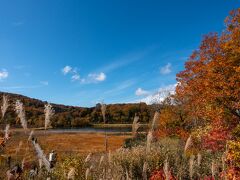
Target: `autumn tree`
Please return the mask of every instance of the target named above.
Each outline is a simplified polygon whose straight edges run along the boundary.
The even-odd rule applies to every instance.
[[[194,51],[190,58],[185,64],[185,70],[177,74],[177,81],[179,82],[176,91],[177,97],[181,102],[189,116],[191,120],[210,122],[217,122],[221,121],[234,122],[239,122],[240,118],[239,108],[240,109],[240,56],[240,9],[231,12],[229,17],[226,20],[226,29],[220,37],[215,32],[205,36],[198,50]]]

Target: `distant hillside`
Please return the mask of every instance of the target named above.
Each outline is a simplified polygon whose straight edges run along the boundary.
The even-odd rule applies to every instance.
[[[86,126],[95,123],[102,123],[103,121],[102,117],[101,112],[100,104],[98,104],[94,107],[89,108],[73,106],[68,106],[57,104],[52,104],[55,111],[55,115],[51,120],[53,128],[62,127],[75,127]],[[26,117],[29,126],[36,127],[44,127],[44,106],[47,102],[36,99],[31,98],[21,95],[9,93],[0,92],[0,103],[2,106],[2,100],[3,94],[8,95],[11,106],[8,109],[5,115],[4,120],[13,125],[19,126],[19,122],[17,118],[16,114],[14,110],[14,105],[17,99],[23,102],[25,109],[26,113]],[[152,108],[144,103],[139,103],[137,104],[113,104],[107,105],[106,115],[107,123],[132,123],[135,113],[139,115],[141,123],[149,122],[152,112],[151,110]]]

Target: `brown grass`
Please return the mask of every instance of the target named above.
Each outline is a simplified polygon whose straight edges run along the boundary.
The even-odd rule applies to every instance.
[[[38,140],[38,142],[47,155],[51,150],[55,150],[60,158],[70,154],[86,154],[90,152],[94,153],[101,152],[105,151],[104,138],[104,133],[46,133],[46,134],[35,131],[35,136]],[[35,152],[31,143],[31,142],[27,143],[28,136],[22,132],[16,131],[12,133],[11,138],[6,145],[4,149],[3,155],[11,155],[15,159],[22,159],[24,156],[28,161],[35,160]],[[109,134],[108,136],[109,150],[113,151],[121,147],[125,139],[130,137],[129,135],[125,135]],[[20,150],[16,156],[16,150],[18,147],[20,141],[22,141],[23,145]]]

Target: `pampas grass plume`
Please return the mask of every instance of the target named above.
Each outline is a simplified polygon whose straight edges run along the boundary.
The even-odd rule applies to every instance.
[[[152,131],[149,131],[147,136],[147,140],[146,151],[147,154],[150,153],[151,148],[151,144],[153,137]]]
[[[140,127],[140,123],[137,121],[139,121],[139,117],[135,115],[134,120],[132,126],[132,136],[135,137],[137,133],[138,128]]]
[[[3,103],[1,107],[2,116],[2,120],[3,119],[8,107],[9,107],[8,100],[8,96],[4,95],[3,96]]]

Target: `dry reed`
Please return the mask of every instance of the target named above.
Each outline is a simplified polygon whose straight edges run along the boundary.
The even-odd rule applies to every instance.
[[[137,131],[140,126],[139,119],[139,117],[135,115],[134,120],[132,126],[132,136],[135,137],[136,137]]]
[[[192,144],[192,139],[191,135],[190,135],[186,142],[184,149],[185,154],[186,152],[190,147]]]
[[[192,154],[189,160],[189,173],[190,179],[193,179],[194,169],[194,162],[195,156],[193,155]]]
[[[15,104],[15,110],[17,114],[17,115],[20,120],[22,126],[26,133],[27,129],[27,122],[25,116],[25,111],[23,105],[23,103],[19,100],[17,100]]]
[[[153,137],[152,131],[149,131],[147,137],[146,150],[147,155],[149,153],[150,153],[151,148],[151,144]]]
[[[50,105],[49,103],[45,105],[44,114],[45,112],[45,130],[46,130],[50,123],[50,119],[54,114],[54,108],[53,110],[51,103]]]
[[[8,107],[9,107],[9,105],[8,100],[9,102],[8,97],[9,96],[3,95],[3,103],[1,107],[2,116],[2,120],[4,117],[6,112]]]

